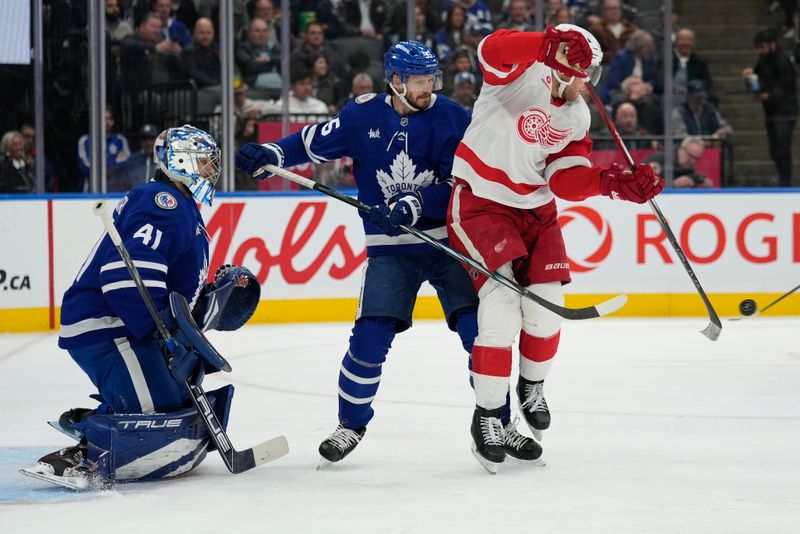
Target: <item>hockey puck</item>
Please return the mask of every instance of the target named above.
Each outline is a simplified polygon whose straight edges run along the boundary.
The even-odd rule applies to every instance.
[[[740,303],[739,308],[742,315],[749,316],[754,314],[756,310],[756,304],[754,300],[750,299],[745,299]]]

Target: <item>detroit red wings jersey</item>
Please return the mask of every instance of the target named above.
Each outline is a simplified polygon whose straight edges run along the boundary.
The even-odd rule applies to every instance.
[[[475,195],[510,206],[526,209],[538,207],[550,201],[554,196],[547,185],[550,178],[556,171],[575,166],[592,166],[588,158],[591,145],[587,135],[590,123],[589,109],[581,97],[571,104],[560,100],[554,102],[551,96],[551,68],[532,59],[537,56],[538,34],[523,35],[501,30],[483,40],[477,51],[485,82],[474,108],[472,120],[456,152],[452,174],[468,182]],[[528,49],[511,57],[530,56],[529,63],[504,63],[502,55],[509,52],[508,46],[522,46]]]

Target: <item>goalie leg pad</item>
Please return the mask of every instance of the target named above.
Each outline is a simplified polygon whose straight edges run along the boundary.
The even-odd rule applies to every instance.
[[[339,405],[339,419],[342,425],[348,428],[355,429],[363,427],[370,421],[374,414],[371,404],[379,387],[382,367],[392,343],[397,329],[397,320],[385,317],[370,317],[357,320],[352,332],[349,348],[342,362],[338,383]]]
[[[155,414],[95,414],[75,425],[87,441],[87,460],[95,474],[109,481],[134,481],[173,477],[191,470],[202,462],[206,455],[210,441],[203,418],[193,406],[179,411]],[[229,385],[207,394],[223,428],[227,425],[233,386]]]

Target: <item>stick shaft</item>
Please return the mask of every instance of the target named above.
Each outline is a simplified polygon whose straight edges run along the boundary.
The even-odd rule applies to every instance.
[[[720,319],[692,268],[672,230],[656,201],[652,198],[648,202],[658,222],[705,305],[710,321],[709,325],[701,332],[714,342],[718,338],[722,328],[722,324]],[[604,123],[619,149],[623,154],[631,170],[635,171],[636,165],[618,130],[612,121],[602,102],[594,89],[587,84],[587,89]]]
[[[426,233],[408,225],[399,225],[400,228],[446,254],[525,297],[533,300],[545,308],[560,316],[570,320],[586,319],[598,317],[615,311],[627,301],[625,297],[616,297],[610,301],[592,307],[575,309],[561,307],[545,299],[523,287],[499,273],[491,271],[472,258],[464,255],[437,240]],[[356,199],[290,171],[273,165],[265,165],[266,171],[284,178],[337,199],[350,205],[366,213],[372,208]],[[261,174],[257,171],[254,176]]]

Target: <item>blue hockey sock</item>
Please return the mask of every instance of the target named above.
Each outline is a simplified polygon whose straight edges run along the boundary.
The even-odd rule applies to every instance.
[[[381,369],[396,332],[396,320],[384,317],[359,318],[353,329],[348,350],[343,359],[338,382],[339,406],[339,420],[344,427],[355,429],[366,426],[374,414],[371,404],[377,392],[381,375]]]

